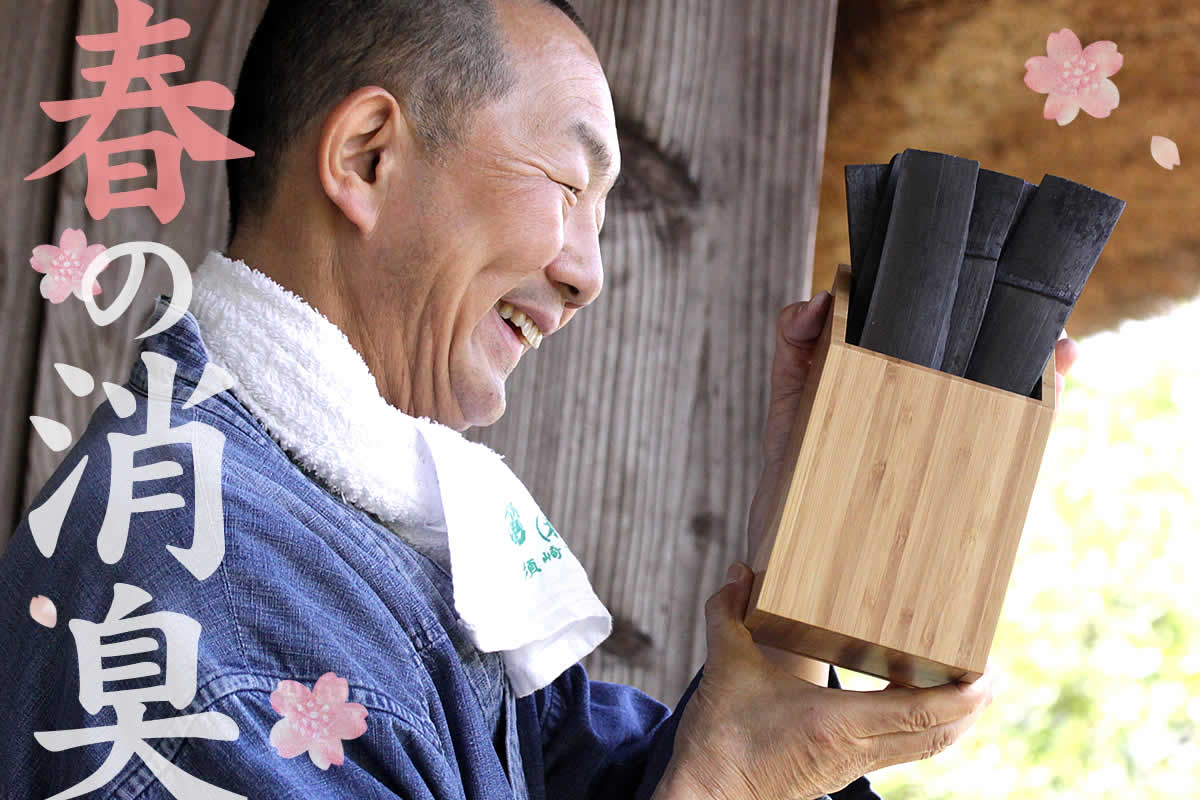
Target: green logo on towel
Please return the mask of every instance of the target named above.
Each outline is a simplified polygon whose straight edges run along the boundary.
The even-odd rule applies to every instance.
[[[549,520],[543,516],[539,516],[536,522],[536,527],[540,537],[546,542],[550,542],[552,538],[561,538],[556,530]]]
[[[520,516],[518,510],[511,502],[507,507],[506,512],[506,519],[508,523],[510,532],[510,538],[515,545],[519,545],[523,544],[526,538],[526,532],[520,520]]]

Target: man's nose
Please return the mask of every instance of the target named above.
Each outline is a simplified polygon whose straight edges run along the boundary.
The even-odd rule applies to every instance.
[[[589,304],[600,294],[603,283],[603,266],[599,243],[599,234],[595,221],[588,221],[587,215],[575,214],[568,221],[563,250],[546,271],[548,276],[561,291],[565,302],[576,307]]]

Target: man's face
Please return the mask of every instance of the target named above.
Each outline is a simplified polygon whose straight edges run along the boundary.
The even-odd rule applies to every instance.
[[[400,184],[404,197],[389,198],[374,254],[390,275],[393,332],[382,350],[405,361],[411,413],[429,416],[458,429],[495,422],[505,411],[505,380],[531,343],[501,316],[518,311],[538,327],[526,330],[535,341],[561,328],[579,308],[595,299],[603,285],[598,236],[604,220],[605,199],[618,171],[618,145],[611,96],[599,62],[587,38],[561,13],[544,3],[506,2],[496,4],[517,83],[507,96],[471,117],[460,144],[447,149],[443,158],[420,159]]]

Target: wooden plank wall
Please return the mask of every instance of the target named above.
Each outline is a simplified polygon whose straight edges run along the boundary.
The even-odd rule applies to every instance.
[[[614,636],[587,662],[594,678],[627,682],[673,702],[704,658],[702,601],[715,589],[728,561],[743,556],[745,515],[761,468],[759,449],[776,315],[785,303],[808,296],[824,135],[836,0],[577,0],[613,84],[626,174],[611,200],[605,237],[606,291],[599,301],[525,363],[509,381],[509,411],[499,425],[471,434],[505,453],[580,556],[616,620]],[[75,399],[59,383],[52,363],[66,361],[106,379],[124,378],[137,350],[132,338],[154,295],[167,287],[159,271],[150,269],[137,306],[111,327],[97,331],[77,301],[51,306],[40,299],[28,260],[33,245],[54,241],[64,227],[83,227],[90,240],[112,245],[138,239],[165,242],[195,265],[208,248],[224,244],[226,207],[223,165],[184,161],[186,208],[172,224],[160,226],[147,209],[115,210],[106,221],[91,221],[82,202],[87,179],[82,161],[39,183],[20,182],[79,128],[55,124],[42,115],[36,101],[94,94],[77,71],[102,59],[76,50],[70,35],[115,30],[112,0],[56,0],[5,12],[5,65],[47,65],[6,88],[4,130],[18,144],[6,166],[0,340],[5,382],[14,388],[0,400],[0,533],[6,535],[59,460],[29,430],[28,415],[50,416],[81,432],[98,399]],[[177,15],[193,25],[190,39],[160,47],[185,57],[188,69],[174,80],[212,79],[233,87],[242,55],[265,0],[155,0],[155,21]],[[109,136],[130,135],[166,125],[158,111],[121,112]],[[114,264],[104,286],[119,286],[125,273]],[[223,130],[228,114],[199,113]]]
[[[600,0],[577,4],[596,41],[613,89],[627,180],[611,201],[605,241],[605,294],[510,377],[507,416],[480,437],[508,456],[587,567],[599,593],[615,616],[614,635],[586,662],[594,676],[636,685],[672,703],[704,658],[703,602],[718,585],[730,560],[745,557],[745,519],[761,466],[759,450],[777,311],[788,302],[808,296],[836,3],[771,0],[714,3],[708,0]]]
[[[77,9],[75,0],[49,0],[43,3],[21,4],[4,12],[0,61],[4,78],[3,113],[0,117],[0,141],[6,142],[7,152],[0,170],[4,181],[0,204],[0,251],[3,255],[3,267],[0,271],[0,359],[4,388],[0,395],[0,548],[5,543],[23,508],[32,397],[38,369],[38,346],[45,305],[39,293],[40,276],[29,267],[30,252],[35,245],[56,240],[55,208],[61,173],[35,184],[23,183],[23,178],[54,155],[64,143],[62,127],[41,113],[38,101],[61,98],[71,85],[71,58]]]

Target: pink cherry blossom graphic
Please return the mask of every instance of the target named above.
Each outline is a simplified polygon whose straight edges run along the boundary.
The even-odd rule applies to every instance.
[[[54,628],[57,623],[57,610],[55,604],[47,597],[43,595],[38,595],[31,599],[30,606],[30,615],[32,619],[47,628]]]
[[[1177,144],[1171,138],[1156,135],[1151,137],[1151,153],[1154,160],[1165,169],[1172,170],[1181,163]]]
[[[281,681],[271,696],[271,704],[275,711],[284,716],[272,728],[269,739],[281,757],[289,759],[307,751],[314,765],[325,771],[332,764],[344,764],[343,742],[365,734],[367,710],[361,704],[346,702],[349,694],[348,682],[330,671],[319,678],[311,692],[300,683],[290,680]]]
[[[1119,105],[1119,93],[1117,87],[1109,78],[1118,72],[1124,61],[1113,41],[1098,41],[1083,49],[1077,35],[1068,28],[1064,28],[1047,36],[1047,56],[1030,57],[1025,63],[1026,73],[1024,81],[1029,88],[1039,93],[1047,94],[1043,115],[1045,119],[1055,119],[1061,127],[1074,120],[1080,109],[1097,118],[1106,118]]]
[[[85,272],[91,261],[107,249],[101,244],[88,245],[85,234],[81,230],[68,228],[62,232],[59,246],[41,245],[34,248],[30,264],[37,272],[46,274],[39,286],[43,297],[55,304],[61,303],[72,294],[84,300],[84,289],[81,284]],[[100,294],[101,288],[98,282],[94,282],[90,288],[92,296]]]

